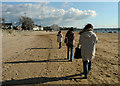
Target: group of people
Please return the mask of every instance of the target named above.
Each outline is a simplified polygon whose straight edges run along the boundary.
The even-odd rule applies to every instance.
[[[83,73],[81,74],[84,74],[86,79],[88,78],[88,74],[91,69],[92,61],[92,60],[95,56],[95,47],[98,39],[95,33],[93,32],[93,28],[92,24],[89,24],[85,25],[85,26],[82,31],[79,32],[80,36],[78,45],[81,45],[81,52],[80,52],[82,57],[83,65]],[[66,33],[64,42],[66,43],[67,49],[67,59],[71,59],[68,61],[71,61],[72,63],[73,59],[73,46],[75,42],[75,40],[74,29],[72,28],[71,27],[67,33]],[[57,42],[59,42],[59,49],[61,48],[61,44],[63,36],[60,30],[57,35]]]

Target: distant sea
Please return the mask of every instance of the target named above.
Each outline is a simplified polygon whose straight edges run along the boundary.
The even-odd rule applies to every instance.
[[[120,33],[120,28],[98,28],[94,29],[94,32],[97,33]],[[76,32],[79,32],[81,30],[76,30]]]

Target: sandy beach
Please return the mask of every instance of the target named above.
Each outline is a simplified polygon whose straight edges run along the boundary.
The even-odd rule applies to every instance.
[[[29,85],[50,84],[117,84],[119,81],[118,69],[118,65],[120,65],[120,63],[118,63],[118,34],[116,33],[97,33],[98,38],[98,42],[96,48],[96,57],[93,59],[91,73],[90,71],[88,79],[82,79],[83,76],[79,74],[82,73],[83,69],[82,59],[74,59],[72,63],[65,59],[66,57],[67,49],[66,45],[63,40],[62,44],[62,48],[58,50],[57,36],[57,32],[53,32],[35,31],[12,31],[14,32],[3,31],[2,38],[2,79],[3,85],[9,84],[14,85]],[[76,31],[75,34],[75,45],[74,50],[75,52],[75,47],[77,47],[79,36],[79,35]],[[65,32],[63,32],[63,36],[65,37]]]

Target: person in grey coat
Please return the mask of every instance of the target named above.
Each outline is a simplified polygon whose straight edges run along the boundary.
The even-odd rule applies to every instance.
[[[79,43],[80,45],[81,43],[81,52],[83,64],[83,74],[86,76],[83,78],[88,78],[88,74],[91,69],[92,64],[92,60],[95,56],[95,50],[96,44],[98,39],[96,35],[93,31],[93,26],[91,24],[87,24],[84,28],[79,34],[80,34]]]

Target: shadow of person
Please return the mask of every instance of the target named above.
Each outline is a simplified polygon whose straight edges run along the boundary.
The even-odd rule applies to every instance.
[[[34,63],[47,62],[70,62],[66,59],[50,59],[48,60],[44,60],[36,61],[32,60],[24,61],[20,61],[8,62],[3,62],[6,64],[13,64],[26,63]]]
[[[76,75],[72,75],[63,77],[41,77],[31,78],[16,80],[7,80],[2,82],[2,86],[11,85],[30,85],[37,84],[41,84],[49,82],[57,81],[62,80],[66,80],[79,79],[85,79],[83,77],[77,78],[73,78],[76,76],[80,76],[80,74],[74,74]]]
[[[26,50],[38,49],[54,49],[52,48],[27,48]]]

